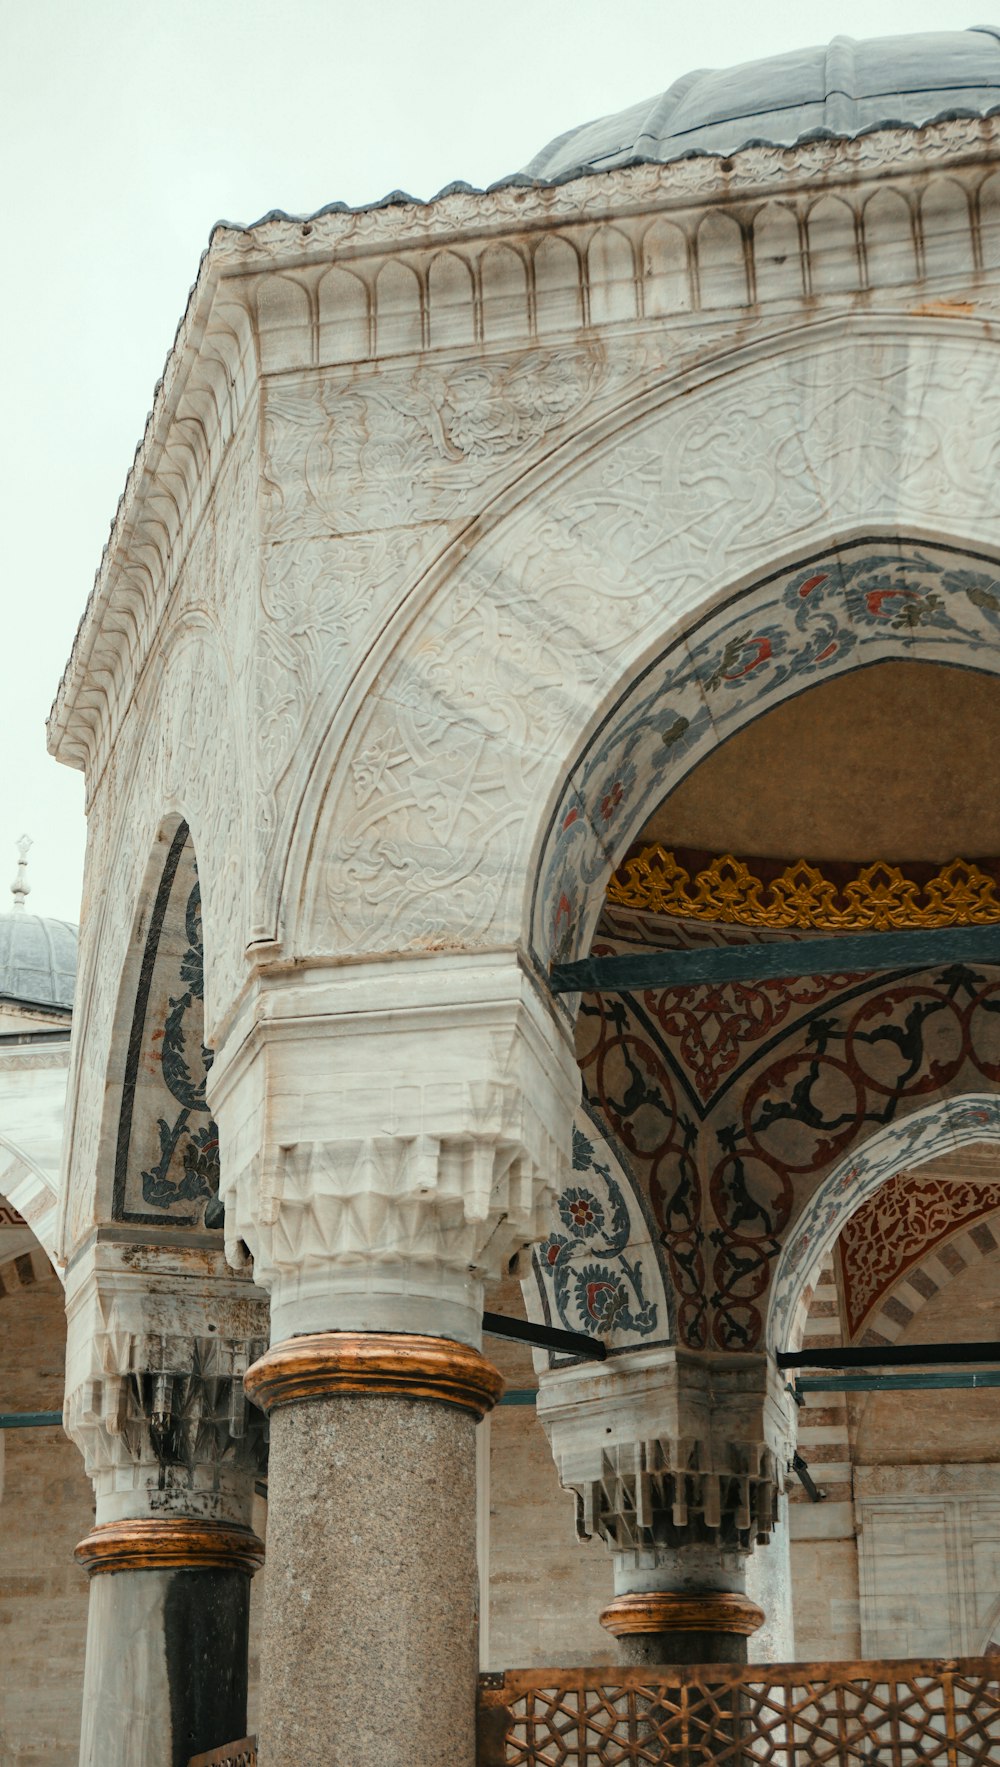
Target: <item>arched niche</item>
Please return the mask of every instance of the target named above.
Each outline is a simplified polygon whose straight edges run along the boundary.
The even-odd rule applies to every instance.
[[[57,1262],[55,1244],[56,1234],[57,1194],[51,1173],[47,1174],[25,1149],[6,1136],[0,1135],[0,1227],[13,1224],[13,1219],[21,1223],[41,1249],[40,1253],[61,1277],[61,1269]]]
[[[187,823],[176,815],[164,821],[149,865],[120,989],[105,1103],[102,1171],[111,1173],[101,1205],[103,1219],[151,1227],[221,1229],[224,1218],[218,1198],[219,1176],[218,1133],[204,1096],[213,1054],[204,1045],[204,953],[200,883],[193,840]]]

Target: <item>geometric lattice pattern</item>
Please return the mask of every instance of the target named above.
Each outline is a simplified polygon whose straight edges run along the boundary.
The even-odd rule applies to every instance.
[[[244,1738],[211,1751],[190,1758],[188,1767],[257,1767],[256,1738]]]
[[[872,1662],[708,1669],[533,1670],[481,1676],[478,1767],[752,1767],[985,1767],[1000,1762],[1000,1665],[990,1659],[955,1662]]]

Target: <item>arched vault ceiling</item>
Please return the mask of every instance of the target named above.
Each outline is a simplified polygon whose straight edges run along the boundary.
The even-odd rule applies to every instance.
[[[815,686],[773,708],[713,751],[655,811],[642,834],[642,841],[762,856],[867,862],[874,859],[946,861],[958,855],[1000,854],[1000,795],[990,787],[1000,746],[1000,682],[984,674],[939,664],[898,661],[884,662]]]

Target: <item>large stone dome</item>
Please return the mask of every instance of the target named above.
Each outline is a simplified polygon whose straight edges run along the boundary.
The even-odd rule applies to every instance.
[[[674,82],[667,90],[618,113],[575,127],[551,142],[524,169],[534,179],[561,179],[635,162],[666,162],[697,154],[728,155],[755,143],[788,146],[813,136],[851,138],[882,126],[916,127],[952,115],[982,116],[1000,108],[1000,27],[982,26],[967,30],[857,40],[837,36],[828,46],[803,49],[726,69],[691,71]]]
[[[21,908],[0,917],[0,1000],[19,1004],[67,1009],[72,1007],[76,972],[78,929],[73,923],[26,914]]]

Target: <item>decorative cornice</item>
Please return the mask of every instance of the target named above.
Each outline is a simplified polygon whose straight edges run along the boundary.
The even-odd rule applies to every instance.
[[[450,1339],[387,1333],[333,1332],[304,1335],[273,1347],[245,1374],[246,1393],[266,1412],[288,1405],[343,1395],[368,1396],[377,1394],[405,1398],[439,1401],[468,1410],[480,1418],[496,1404],[503,1387],[502,1377],[486,1359],[469,1346]]]
[[[908,876],[900,866],[876,860],[842,883],[802,858],[767,878],[750,867],[774,870],[757,860],[745,861],[725,853],[692,875],[675,853],[656,843],[628,857],[611,878],[606,896],[610,904],[677,918],[764,929],[881,930],[996,924],[1000,919],[1000,903],[996,878],[976,864],[957,858],[929,876]]]
[[[252,1576],[264,1561],[264,1543],[248,1528],[198,1519],[150,1517],[104,1524],[94,1528],[76,1547],[74,1555],[90,1576],[117,1572],[174,1569],[238,1569]]]
[[[750,1636],[763,1625],[765,1616],[760,1607],[743,1594],[722,1592],[689,1593],[659,1591],[627,1594],[616,1598],[601,1614],[600,1623],[616,1637],[677,1632],[723,1633]]]
[[[519,172],[483,191],[458,182],[425,201],[398,190],[371,204],[354,207],[336,202],[301,217],[274,210],[247,226],[220,221],[213,230],[209,249],[257,268],[288,262],[309,263],[336,249],[338,256],[354,250],[390,250],[454,240],[489,231],[520,231],[578,220],[602,220],[646,209],[698,205],[768,192],[777,184],[789,191],[810,183],[857,182],[867,177],[995,158],[1000,137],[1000,116],[940,119],[918,129],[906,124],[891,125],[852,139],[824,137],[788,146],[761,143],[728,155],[700,154],[667,162],[640,160],[604,172],[574,173],[553,181],[534,180]]]
[[[354,210],[338,203],[301,219],[274,212],[249,228],[220,223],[214,230],[169,354],[48,722],[49,750],[67,764],[99,771],[110,740],[107,725],[114,701],[103,678],[117,682],[140,668],[203,503],[256,382],[259,338],[254,278],[276,271],[307,274],[313,265],[445,248],[453,243],[532,234],[577,224],[585,229],[633,216],[761,200],[765,197],[996,162],[1000,137],[998,118],[946,119],[918,130],[894,127],[852,140],[823,139],[791,147],[749,147],[730,157],[698,157],[662,165],[642,163],[551,184],[516,177],[486,192],[453,185],[427,204],[395,192],[379,204]],[[113,604],[120,608],[120,619],[109,619]],[[370,284],[375,272],[358,270]]]

